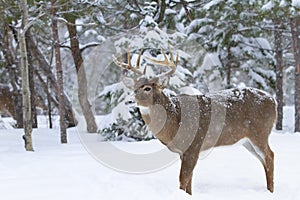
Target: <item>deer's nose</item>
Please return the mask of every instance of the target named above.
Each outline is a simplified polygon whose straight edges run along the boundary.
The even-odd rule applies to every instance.
[[[131,105],[137,103],[133,100],[128,100],[130,101],[126,101],[125,104],[126,105]]]
[[[132,106],[132,105],[136,104],[135,97],[134,96],[136,95],[130,94],[132,95],[128,95],[130,96],[126,99],[125,104],[126,105]]]

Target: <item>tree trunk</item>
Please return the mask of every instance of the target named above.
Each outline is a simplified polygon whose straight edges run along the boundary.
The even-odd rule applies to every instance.
[[[300,41],[299,37],[300,33],[300,16],[295,16],[297,17],[292,18],[290,22],[292,38],[292,44],[294,53],[295,65],[295,111],[295,132],[300,132]]]
[[[300,72],[298,72],[300,71],[296,72],[295,77],[295,132],[300,132]],[[297,66],[299,71],[300,64]]]
[[[12,45],[11,43],[10,45],[9,34],[9,29],[10,29],[8,24],[4,24],[3,27],[3,33],[1,38],[4,42],[0,43],[1,47],[3,50],[4,57],[7,65],[7,69],[9,76],[10,83],[13,89],[14,99],[13,98],[14,110],[14,119],[16,120],[17,124],[17,128],[23,128],[23,121],[22,100],[22,94],[20,86],[20,74],[18,70],[20,67],[19,63],[15,57],[17,57],[13,54]],[[18,39],[16,42],[18,43]]]
[[[29,82],[29,72],[28,67],[27,52],[26,45],[25,30],[26,32],[25,26],[27,25],[28,15],[27,4],[27,0],[21,0],[21,7],[20,7],[22,14],[23,19],[22,20],[22,27],[19,31],[18,35],[20,47],[21,62],[22,72],[22,86],[23,108],[23,117],[24,129],[25,135],[24,133],[23,138],[25,142],[25,149],[28,151],[33,151],[32,138],[31,136],[32,132],[32,123],[31,106]]]
[[[29,78],[29,84],[30,92],[31,94],[35,94],[34,76],[33,63],[33,57],[30,51],[27,51],[28,64]],[[37,104],[35,95],[31,95],[30,99],[31,103],[32,122],[32,126],[33,128],[37,128],[38,124],[37,119],[37,112],[36,108]],[[29,32],[28,30],[25,34],[26,42],[27,40]],[[29,49],[30,48],[27,43],[26,44],[26,45]]]
[[[159,4],[160,2],[159,11],[159,16],[157,20],[157,22],[159,25],[162,21],[163,23],[164,15],[165,17],[166,4],[165,0],[159,0],[155,1]]]
[[[56,0],[51,0],[51,4],[52,8],[51,7],[52,21],[52,30],[53,34],[54,46],[56,65],[56,68],[58,84],[58,96],[59,104],[60,124],[61,143],[67,143],[66,123],[65,122],[65,111],[64,98],[63,93],[64,95],[63,82],[63,73],[61,61],[60,47],[59,42],[58,29],[58,25],[56,17],[56,11],[55,6]]]
[[[231,72],[232,58],[231,49],[230,46],[227,50],[227,54],[228,52],[227,56],[226,71],[226,87],[224,88],[228,88],[228,89],[232,87],[231,84]]]
[[[283,61],[282,42],[282,33],[280,29],[282,28],[281,21],[281,19],[275,19],[274,22],[275,26],[274,37],[275,53],[276,67],[276,90],[277,110],[277,116],[276,129],[278,130],[282,130],[283,112]]]
[[[76,28],[75,23],[76,17],[71,14],[66,14],[66,19],[69,23],[67,25],[71,46],[71,50],[74,62],[76,68],[78,85],[78,96],[82,111],[86,121],[87,127],[87,131],[90,133],[94,133],[97,131],[97,127],[93,112],[92,111],[91,106],[88,99],[87,82],[85,68],[83,64],[83,60],[80,48],[79,47],[79,42]]]
[[[47,81],[46,86],[47,84],[46,91],[47,100],[48,112],[49,124],[49,128],[51,129],[53,128],[52,121],[52,114],[51,116],[52,106],[51,99],[51,95],[49,91],[51,91],[51,84],[48,83],[50,82],[48,77],[47,76]]]
[[[40,51],[38,47],[31,37],[29,37],[27,42],[31,45],[31,48],[29,48],[30,52],[31,50],[34,56],[37,60],[39,64],[39,68],[43,73],[48,78],[54,93],[56,94],[57,100],[58,98],[58,94],[59,94],[58,90],[57,81],[51,70],[50,71],[51,68],[49,64],[46,60],[42,53]],[[68,127],[72,127],[76,125],[77,123],[77,121],[74,116],[71,103],[66,95],[64,94],[65,105],[66,109],[66,115],[67,125]],[[48,90],[48,86],[44,87],[45,91]],[[39,78],[40,81],[43,82],[42,79]],[[42,84],[47,85],[47,84],[42,83]],[[36,72],[37,73],[38,73],[37,69]]]

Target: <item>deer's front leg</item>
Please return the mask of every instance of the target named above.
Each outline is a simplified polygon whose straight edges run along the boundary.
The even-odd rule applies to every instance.
[[[192,195],[192,180],[193,172],[190,177],[190,179],[188,183],[186,188],[186,192],[191,195]]]
[[[192,188],[191,184],[192,182],[192,178],[193,170],[195,166],[197,161],[197,156],[196,159],[192,156],[187,155],[183,155],[181,158],[181,166],[180,175],[179,180],[180,178],[180,189],[181,189],[187,192],[187,193],[191,195],[192,193]]]

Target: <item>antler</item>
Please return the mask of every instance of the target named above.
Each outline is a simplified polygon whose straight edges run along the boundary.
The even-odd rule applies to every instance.
[[[163,49],[161,49],[161,51],[164,57],[164,60],[157,60],[150,58],[146,56],[144,57],[149,60],[155,64],[159,64],[158,65],[170,67],[171,69],[165,73],[159,75],[162,76],[170,76],[175,73],[177,67],[178,61],[178,52],[176,56],[176,60],[174,63],[174,60],[172,52],[170,50],[170,60],[168,59],[166,54],[165,53]]]
[[[161,51],[164,57],[164,60],[156,60],[152,58],[145,56],[145,58],[152,62],[152,63],[171,68],[170,70],[162,74],[159,75],[162,76],[170,76],[175,73],[178,62],[178,53],[177,53],[175,62],[174,59],[172,52],[170,50],[170,58],[169,60],[163,49],[161,49]],[[139,70],[140,68],[140,62],[141,56],[143,53],[143,49],[139,54],[136,64],[136,66],[132,66],[131,62],[131,58],[129,50],[127,53],[127,63],[122,62],[121,57],[119,61],[113,54],[113,62],[120,67],[121,67],[127,70],[130,70],[139,75],[145,75],[146,71],[146,65],[143,72]]]
[[[120,62],[113,54],[113,62],[120,67],[121,67],[127,70],[130,70],[139,75],[145,75],[139,70],[138,70],[140,66],[139,67],[140,63],[140,59],[142,54],[142,50],[140,53],[137,60],[135,68],[133,65],[132,67],[130,53],[128,50],[127,55],[127,62],[129,63],[126,63],[122,62],[121,57]]]

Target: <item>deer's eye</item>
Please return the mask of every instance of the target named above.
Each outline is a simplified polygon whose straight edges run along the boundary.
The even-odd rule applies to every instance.
[[[147,86],[145,88],[144,86],[144,91],[148,91],[147,92],[151,91],[151,87]]]

